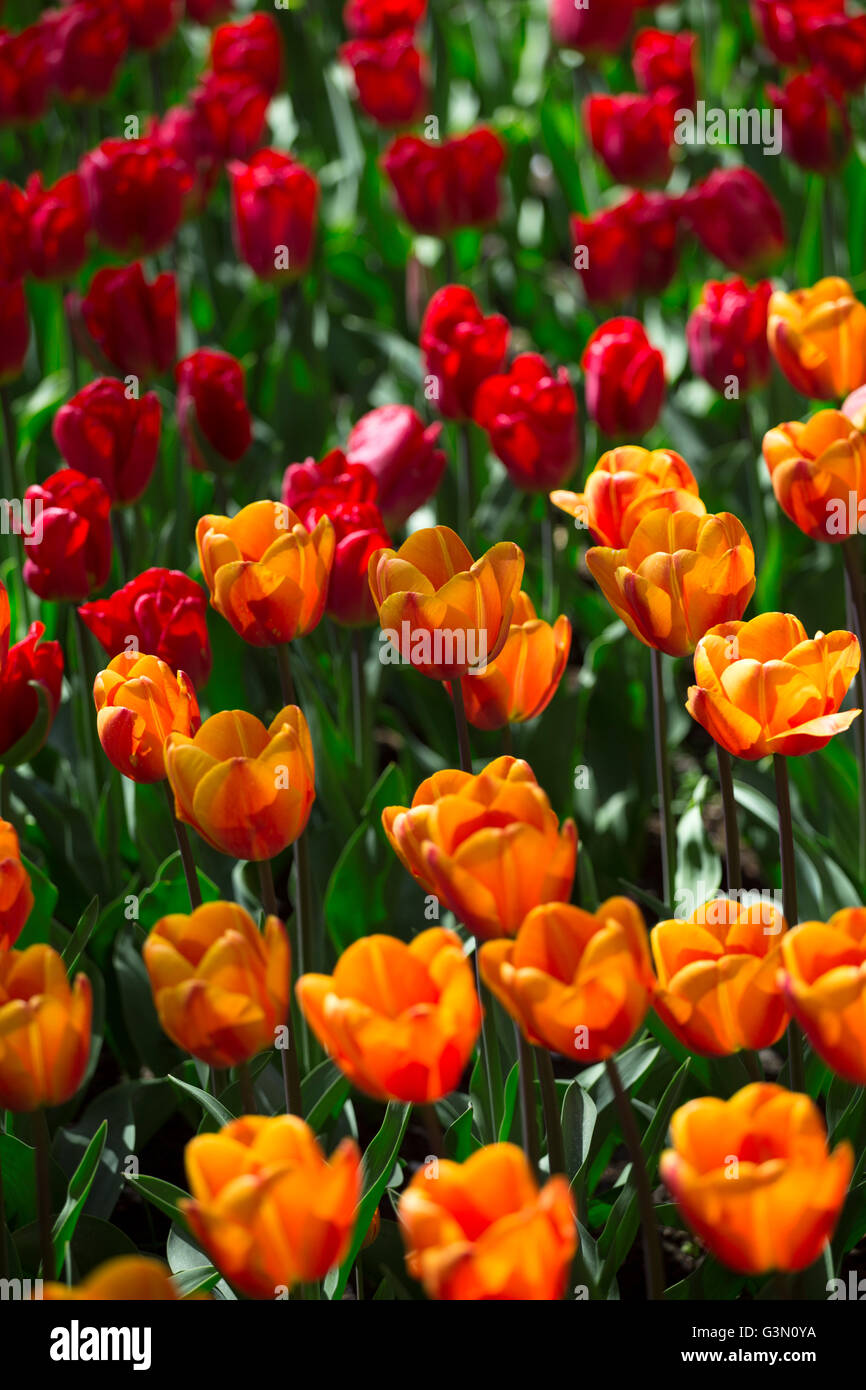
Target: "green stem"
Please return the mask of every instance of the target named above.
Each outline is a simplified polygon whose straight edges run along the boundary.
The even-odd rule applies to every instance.
[[[742,1049],[740,1055],[752,1081],[758,1083],[763,1082],[765,1078],[759,1057],[755,1051],[748,1049]]]
[[[289,976],[289,1005],[286,1018],[287,1036],[287,1046],[280,1049],[286,1112],[303,1117],[300,1075],[295,1040],[292,1013],[291,970]],[[257,863],[259,876],[261,901],[266,914],[280,918],[271,864],[267,859]]]
[[[7,473],[7,496],[10,501],[16,499],[23,500],[23,493],[17,466],[17,432],[8,387],[0,387],[0,415],[2,415],[4,442],[4,455]]]
[[[498,1044],[493,1013],[493,1000],[481,977],[478,946],[477,941],[474,956],[477,989],[482,1007],[481,1048],[482,1067],[484,1072],[488,1097],[488,1108],[492,1130],[491,1135],[491,1142],[496,1142],[498,1135],[497,1110],[496,1099],[497,1092],[494,1086],[494,1055],[498,1065]],[[501,1078],[499,1091],[501,1095]]]
[[[369,726],[369,714],[364,667],[366,643],[366,635],[363,628],[357,628],[352,631],[351,656],[353,706],[353,722],[355,761],[361,771],[363,785],[366,790],[372,780],[371,763],[371,746]]]
[[[535,1098],[535,1065],[534,1050],[524,1037],[519,1025],[515,1022],[514,1027],[518,1050],[520,1103],[524,1145],[524,1150],[534,1174],[538,1175],[540,1151]]]
[[[544,1121],[547,1138],[549,1168],[550,1174],[566,1172],[563,1131],[551,1055],[545,1048],[535,1048],[535,1056],[541,1092]]]
[[[7,1279],[9,1271],[9,1266],[7,1254],[5,1201],[4,1195],[2,1167],[2,1152],[0,1152],[0,1279]]]
[[[845,567],[848,604],[861,648],[861,662],[857,677],[858,700],[864,713],[855,721],[855,738],[858,762],[858,867],[861,880],[866,879],[866,671],[864,667],[863,649],[866,638],[866,608],[858,543],[859,537],[849,537],[842,546]]]
[[[434,1104],[424,1104],[419,1107],[431,1152],[434,1157],[440,1158],[445,1157],[445,1146],[443,1132],[435,1108]]]
[[[176,816],[173,796],[168,782],[164,781],[162,785],[182,862],[191,908],[194,910],[202,905],[202,896],[193,855],[186,828]]]
[[[472,773],[472,760],[469,730],[461,682],[458,678],[451,682],[451,691],[457,730],[460,766],[463,771]]]
[[[242,1063],[237,1066],[237,1071],[244,1113],[250,1115],[256,1113],[256,1107],[254,1089],[247,1061]]]
[[[783,909],[788,929],[794,928],[798,921],[797,884],[789,779],[785,755],[775,754],[773,758],[777,800],[783,903]],[[805,1078],[801,1038],[796,1024],[792,1019],[788,1026],[787,1033],[789,1060],[789,1077],[792,1090],[801,1092],[805,1090]]]
[[[650,1301],[660,1301],[664,1295],[664,1268],[648,1173],[643,1153],[640,1135],[631,1103],[622,1083],[615,1060],[611,1057],[605,1060],[605,1069],[613,1091],[625,1143],[630,1155],[642,1226],[647,1297]]]
[[[457,474],[458,496],[458,531],[461,538],[470,550],[472,549],[472,526],[473,508],[472,485],[472,446],[471,425],[467,422],[461,422],[458,426]]]
[[[282,644],[275,647],[277,658],[281,689],[284,706],[296,704],[296,695],[294,682],[292,674],[288,648],[288,644]]]
[[[542,554],[542,614],[547,621],[552,622],[555,615],[555,572],[553,534],[553,522],[550,509],[551,505],[545,496],[544,501],[545,511],[541,526]]]
[[[740,847],[736,805],[734,791],[731,754],[719,744],[716,745],[720,788],[723,808],[725,833],[727,874],[727,887],[729,893],[739,893],[742,887]]]
[[[79,721],[83,730],[82,738],[85,767],[79,766],[79,774],[92,802],[93,815],[97,814],[99,795],[96,770],[97,766],[95,723],[92,694],[94,681],[89,656],[89,634],[77,607],[73,604],[73,627],[78,673],[82,686],[80,711],[82,716]]]
[[[40,1109],[33,1113],[33,1128],[39,1233],[41,1257],[41,1277],[46,1280],[54,1281],[56,1269],[52,1229],[50,1180],[50,1136],[44,1110]]]
[[[667,740],[667,718],[663,682],[662,654],[657,648],[651,648],[651,655],[656,766],[660,813],[662,825],[661,844],[663,893],[665,905],[670,908],[674,897],[674,880],[676,857],[669,754]]]

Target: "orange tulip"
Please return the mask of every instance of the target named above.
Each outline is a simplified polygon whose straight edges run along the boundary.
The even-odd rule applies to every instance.
[[[378,1099],[420,1103],[435,1101],[455,1088],[471,1055],[480,1030],[481,1014],[472,971],[458,938],[446,929],[434,928],[417,935],[409,945],[387,935],[373,935],[356,941],[339,957],[333,976],[306,974],[296,984],[297,999],[312,1030],[346,1076],[362,1090]]]
[[[151,783],[163,780],[166,776],[164,750],[167,737],[174,732],[190,737],[200,728],[201,720],[196,695],[189,677],[181,671],[176,675],[166,663],[155,657],[124,652],[114,657],[106,669],[98,673],[93,690],[97,716],[97,731],[104,751],[115,768],[134,782]]]
[[[573,820],[560,824],[527,762],[501,756],[477,776],[451,769],[436,773],[417,789],[411,807],[387,807],[382,816],[383,826],[398,857],[413,876],[461,920],[470,931],[483,938],[515,934],[529,910],[540,903],[565,900],[571,893],[577,853],[577,833]]]
[[[756,587],[753,545],[740,521],[730,513],[697,515],[693,512],[657,510],[646,516],[636,527],[624,549],[592,548],[586,554],[587,565],[615,612],[640,641],[670,655],[681,656],[693,651],[696,643],[712,625],[741,617]]]
[[[698,484],[686,461],[676,452],[666,449],[648,450],[640,446],[627,445],[605,452],[586,480],[583,494],[560,490],[550,493],[550,500],[583,527],[588,529],[599,544],[616,548],[625,547],[637,526],[650,512],[661,509],[672,511],[684,510],[702,514],[706,509],[698,494]]]
[[[648,1012],[654,984],[645,923],[639,908],[625,897],[607,899],[594,914],[565,903],[550,903],[534,908],[527,916],[515,940],[498,940],[482,946],[479,959],[482,978],[521,1028],[528,1041],[582,1062],[602,1061],[619,1051],[633,1036]]]
[[[787,1006],[808,1037],[813,1048],[833,1071],[855,1084],[866,1085],[866,908],[861,907],[837,911],[827,923],[812,921],[799,924],[782,942],[783,970],[780,981]]]
[[[180,1299],[168,1267],[160,1261],[152,1258],[135,1255],[118,1257],[105,1262],[92,1271],[80,1284],[71,1287],[57,1282],[44,1282],[40,1298],[49,1301],[174,1301]]]
[[[706,1055],[727,1055],[743,1048],[758,1049],[771,1046],[782,1035],[788,1019],[776,977],[781,957],[780,938],[787,925],[783,916],[773,905],[762,900],[749,903],[722,897],[708,901],[687,920],[670,920],[659,923],[651,933],[652,951],[659,979],[653,1005],[664,1023],[688,1049]]]
[[[61,956],[47,945],[37,944],[23,951],[11,950],[0,952],[0,1106],[18,1113],[61,1104],[70,1099],[81,1084],[89,1057],[91,1034],[92,998],[90,982],[84,974],[78,974],[71,988]]]
[[[319,623],[324,610],[336,543],[333,525],[327,517],[321,517],[311,533],[294,513],[283,504],[260,500],[245,507],[234,517],[204,515],[196,525],[196,539],[201,569],[211,595],[211,604],[246,642],[259,647],[278,645],[307,634]]]
[[[820,279],[813,287],[789,292],[777,291],[772,294],[768,308],[768,342],[778,364],[795,389],[811,399],[831,400],[843,398],[866,380],[866,308],[856,298],[849,284],[838,276]]]
[[[417,1171],[399,1202],[399,1219],[406,1247],[408,1271],[421,1282],[430,1298],[447,1301],[544,1301],[561,1299],[578,1241],[575,1209],[566,1177],[554,1175],[540,1190],[522,1150],[508,1142],[483,1147],[462,1164],[439,1160],[432,1175],[425,1166]]]
[[[308,725],[299,707],[290,704],[280,711],[268,728],[246,711],[222,711],[207,720],[193,738],[172,733],[165,744],[166,771],[175,799],[177,818],[193,826],[208,843],[227,855],[256,861],[272,858],[300,837],[306,825],[314,798],[314,756]]]
[[[291,963],[290,948],[285,926],[275,915],[267,917],[262,935],[246,910],[230,902],[210,902],[187,914],[172,914],[158,921],[145,943],[143,954],[161,1026],[171,1039],[190,1054],[220,1069],[235,1065],[274,1045],[276,1029],[286,1023],[289,1007]]]
[[[370,557],[368,575],[382,630],[382,641],[388,640],[398,658],[434,679],[451,680],[482,669],[497,656],[506,641],[523,573],[525,559],[519,547],[509,542],[500,542],[475,561],[456,533],[443,525],[414,532],[397,551],[381,548]]]
[[[841,703],[860,666],[860,648],[856,636],[846,631],[836,631],[809,639],[801,622],[790,614],[765,613],[747,622],[724,623],[707,633],[698,645],[694,656],[696,684],[689,689],[687,707],[690,713],[731,755],[753,761],[770,754],[801,755],[823,748],[834,734],[845,731],[860,712],[856,709],[840,712]]]
[[[9,948],[20,934],[35,903],[29,875],[21,860],[18,838],[14,827],[7,821],[0,819],[0,951]]]
[[[233,1285],[252,1298],[273,1299],[279,1290],[301,1283],[318,1281],[348,1254],[361,1193],[361,1157],[355,1142],[345,1138],[327,1162],[306,1122],[293,1115],[273,1117],[243,1116],[216,1133],[202,1134],[188,1142],[185,1152],[186,1171],[193,1199],[180,1204],[194,1234],[214,1263]]]
[[[567,665],[571,642],[571,624],[565,616],[560,616],[552,626],[539,619],[529,596],[522,592],[517,597],[507,639],[498,656],[482,674],[464,677],[461,684],[468,723],[478,728],[490,730],[502,728],[508,723],[521,723],[537,717],[547,707],[557,690]]]
[[[821,410],[805,423],[793,421],[770,430],[764,437],[763,454],[770,472],[777,501],[789,518],[807,535],[816,540],[838,543],[858,533],[862,506],[866,501],[866,437],[844,414],[835,410]]]
[[[841,1213],[853,1167],[853,1148],[845,1141],[830,1154],[822,1115],[809,1097],[774,1085],[759,1083],[746,1086],[727,1101],[711,1097],[693,1100],[675,1112],[671,1122],[672,1148],[661,1154],[660,1173],[690,1226],[718,1260],[744,1274],[802,1270],[818,1258]]]

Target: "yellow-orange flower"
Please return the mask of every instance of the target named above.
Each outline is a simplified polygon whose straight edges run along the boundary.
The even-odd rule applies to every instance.
[[[464,677],[461,684],[467,718],[474,727],[490,730],[502,728],[508,723],[522,723],[534,718],[543,712],[555,694],[567,665],[571,642],[571,624],[563,614],[552,625],[539,619],[528,595],[521,591],[517,598],[507,639],[499,654],[483,673]]]
[[[524,556],[518,545],[500,541],[475,562],[460,537],[448,527],[439,526],[415,531],[398,550],[384,549],[376,550],[369,561],[369,581],[382,631],[402,660],[434,679],[454,680],[495,659],[506,640],[524,569]]]
[[[860,666],[860,648],[856,636],[846,631],[835,631],[809,639],[801,622],[791,614],[765,613],[747,622],[724,623],[706,634],[697,647],[694,657],[696,684],[689,689],[687,707],[691,715],[730,754],[751,761],[772,754],[801,755],[823,748],[832,736],[847,729],[860,710],[840,711],[840,706]]]
[[[660,1173],[690,1226],[716,1257],[731,1268],[746,1274],[801,1271],[818,1258],[840,1215],[853,1166],[853,1151],[846,1141],[829,1154],[822,1115],[809,1097],[768,1083],[747,1085],[727,1101],[711,1097],[693,1100],[675,1112],[670,1123],[673,1147],[661,1155]]]
[[[23,951],[0,951],[0,1106],[18,1113],[62,1104],[73,1096],[81,1083],[89,1057],[91,1034],[92,998],[90,982],[82,972],[70,987],[62,957],[48,945],[37,944]]]
[[[418,786],[410,808],[389,806],[383,813],[383,826],[395,851],[409,872],[471,931],[484,938],[515,934],[530,909],[541,903],[566,900],[570,895],[576,863],[577,833],[573,820],[560,824],[527,762],[504,756],[493,761],[478,775],[452,769],[438,772]]]
[[[0,819],[0,950],[10,947],[19,936],[34,905],[34,900],[29,875],[21,860],[18,838],[14,827],[7,821]]]
[[[479,959],[482,977],[520,1027],[528,1041],[582,1062],[602,1061],[620,1050],[635,1033],[649,1010],[654,982],[645,923],[639,908],[625,897],[607,899],[594,914],[565,903],[550,903],[534,908],[527,916],[515,940],[499,940],[483,945]]]
[[[586,555],[587,565],[612,607],[633,634],[645,644],[675,657],[692,652],[698,640],[713,625],[741,617],[755,589],[755,566],[753,546],[741,522],[730,513],[698,515],[693,512],[657,510],[646,516],[633,531],[625,548],[591,548]]]
[[[93,690],[97,716],[97,731],[104,751],[115,768],[135,782],[152,784],[166,777],[164,751],[166,739],[174,732],[189,736],[195,733],[202,723],[193,685],[183,671],[176,673],[158,657],[123,652],[114,657],[106,669],[97,674]]]
[[[179,1295],[171,1277],[171,1272],[163,1262],[152,1258],[135,1255],[118,1257],[107,1261],[97,1267],[79,1284],[71,1287],[57,1282],[45,1282],[42,1287],[41,1298],[50,1301],[178,1301]]]
[[[142,951],[161,1025],[170,1038],[190,1054],[218,1068],[232,1067],[275,1044],[275,1030],[287,1022],[290,994],[291,953],[286,929],[277,916],[268,916],[262,934],[244,908],[230,902],[210,902],[188,914],[170,914],[155,924]]]
[[[360,1153],[354,1141],[345,1138],[327,1162],[307,1124],[297,1116],[283,1115],[274,1117],[243,1116],[217,1133],[198,1135],[185,1148],[186,1171],[193,1200],[180,1204],[193,1232],[216,1266],[233,1285],[253,1298],[273,1299],[279,1290],[300,1283],[318,1281],[347,1255],[356,1219],[362,1176]]]
[[[781,955],[781,935],[786,929],[785,919],[773,904],[760,899],[749,903],[721,897],[708,901],[687,920],[673,919],[659,923],[651,932],[651,946],[659,981],[653,1005],[665,1024],[688,1049],[707,1055],[727,1055],[743,1048],[758,1049],[771,1046],[783,1033],[788,1018],[777,979]]]
[[[763,453],[770,472],[776,499],[788,517],[807,535],[816,540],[838,543],[858,532],[861,502],[866,501],[866,437],[844,414],[836,410],[821,410],[805,423],[794,421],[777,426],[764,436]]]
[[[165,746],[166,771],[175,799],[176,815],[183,821],[193,826],[208,843],[225,854],[256,861],[272,858],[296,840],[305,829],[315,794],[313,749],[308,726],[300,708],[291,704],[279,712],[268,728],[246,711],[223,711],[209,718],[192,738],[177,734],[170,735]]]
[[[810,398],[824,400],[842,399],[866,380],[866,308],[856,298],[849,284],[839,277],[825,277],[811,287],[788,292],[775,291],[770,298],[768,309],[768,342],[778,364],[795,389]]]
[[[430,1298],[445,1301],[544,1301],[561,1299],[578,1241],[575,1210],[567,1179],[556,1174],[540,1190],[522,1150],[509,1143],[498,1143],[480,1149],[462,1164],[446,1160],[438,1162],[438,1174],[431,1178],[423,1167],[415,1175],[399,1202],[399,1219],[406,1247],[408,1269],[423,1285]]]
[[[866,908],[858,907],[837,912],[825,923],[814,921],[801,923],[785,937],[782,948],[783,970],[780,981],[787,1005],[807,1035],[812,1046],[831,1069],[847,1080],[861,1086],[866,1085]]]
[[[196,539],[201,569],[211,595],[211,604],[246,642],[259,647],[283,644],[311,631],[322,618],[336,545],[334,527],[327,517],[322,517],[310,533],[294,512],[281,503],[260,500],[243,508],[234,518],[207,514],[197,522]]]
[[[700,514],[705,513],[705,507],[698,494],[698,484],[688,464],[678,453],[666,449],[650,450],[634,445],[625,445],[606,452],[589,475],[582,494],[557,489],[549,495],[553,503],[590,531],[598,544],[615,548],[625,547],[637,526],[650,512],[661,509],[672,511],[685,510]]]
[[[479,1034],[481,1014],[471,967],[464,956],[461,942],[452,932],[435,927],[418,935],[409,945],[387,935],[373,935],[354,942],[339,958],[333,976],[306,974],[296,984],[297,997],[311,1029],[347,1077],[362,1090],[377,1098],[424,1104],[440,1098],[456,1087]]]

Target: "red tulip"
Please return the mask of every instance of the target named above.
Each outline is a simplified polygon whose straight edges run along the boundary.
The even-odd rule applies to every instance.
[[[207,128],[211,145],[222,161],[234,160],[245,161],[250,159],[259,148],[265,132],[267,111],[270,100],[267,90],[243,75],[209,73],[190,96],[191,108],[204,122]]]
[[[674,134],[673,111],[664,98],[632,93],[596,95],[588,98],[583,107],[584,122],[592,145],[614,179],[619,183],[635,185],[666,184],[672,170],[671,154]]]
[[[160,658],[176,673],[186,671],[198,691],[205,685],[210,675],[212,659],[207,627],[207,596],[200,586],[181,571],[151,567],[108,597],[83,604],[78,611],[87,626],[110,658],[124,651],[135,651]]]
[[[562,485],[574,473],[578,460],[577,401],[565,368],[554,372],[539,354],[527,353],[515,358],[507,373],[491,376],[482,382],[475,396],[473,411],[475,422],[488,433],[492,449],[505,466],[516,486],[531,491],[547,492]]]
[[[119,0],[119,8],[128,25],[130,45],[143,50],[153,50],[166,41],[175,31],[182,17],[184,8],[183,0]]]
[[[178,385],[177,408],[181,434],[192,466],[201,471],[217,471],[226,465],[237,463],[249,447],[252,438],[250,414],[245,400],[243,368],[236,358],[225,352],[204,348],[198,350],[178,363],[175,372]]]
[[[610,320],[599,327],[588,340],[581,363],[585,376],[586,406],[592,418],[606,434],[612,437],[629,435],[640,436],[652,428],[658,418],[665,396],[664,360],[661,353],[650,344],[642,324],[636,319],[623,317]]]
[[[181,221],[192,182],[188,171],[181,161],[151,138],[107,140],[86,155],[80,165],[81,178],[95,231],[105,245],[122,254],[149,254],[168,244],[174,236]]]
[[[30,333],[29,312],[22,282],[18,280],[8,283],[0,282],[0,387],[17,378],[22,372],[29,345]]]
[[[688,320],[686,333],[692,370],[703,378],[720,394],[727,391],[733,377],[737,380],[737,396],[766,383],[770,374],[771,361],[767,335],[768,305],[773,286],[765,279],[750,289],[741,278],[727,281],[709,281],[703,286],[701,299]]]
[[[281,34],[274,18],[266,13],[259,12],[235,23],[223,24],[214,31],[211,42],[210,59],[212,69],[216,74],[240,76],[264,89],[271,96],[276,92],[281,82],[283,62]]]
[[[342,46],[339,56],[352,68],[359,104],[364,112],[379,125],[390,127],[406,125],[418,119],[428,107],[430,98],[427,65],[411,31],[402,31],[377,39],[356,39]]]
[[[377,615],[367,576],[370,558],[376,551],[392,546],[377,503],[376,479],[362,465],[348,463],[342,450],[333,450],[318,463],[313,459],[289,466],[283,480],[282,500],[300,519],[311,534],[321,517],[328,516],[336,533],[336,548],[327,596],[327,613],[339,622],[349,626],[365,625],[375,621]]]
[[[426,427],[417,412],[408,405],[393,404],[376,408],[360,418],[349,434],[345,452],[348,463],[364,465],[377,482],[377,499],[386,527],[398,527],[438,489],[446,464],[446,454],[436,446],[443,427],[438,422]]]
[[[560,46],[577,49],[589,55],[614,54],[622,48],[630,28],[638,0],[606,0],[579,5],[573,0],[550,0],[550,24],[554,43]]]
[[[818,27],[844,13],[846,0],[752,0],[755,16],[765,42],[780,63],[795,65],[803,55],[803,46],[808,24],[814,22]]]
[[[85,350],[98,367],[113,366],[123,374],[144,378],[162,374],[172,365],[176,356],[178,306],[177,285],[174,275],[163,271],[150,285],[146,282],[140,261],[124,267],[106,267],[96,272],[84,297],[69,295],[67,307]]]
[[[63,653],[57,641],[41,641],[45,630],[43,623],[33,622],[25,639],[9,648],[7,658],[0,671],[0,765],[11,766],[30,760],[44,743],[60,703],[63,671]]]
[[[414,230],[431,235],[445,236],[460,228],[486,225],[498,219],[500,205],[500,174],[506,159],[506,148],[500,136],[487,127],[479,127],[465,134],[434,142],[412,135],[399,136],[384,154],[383,165],[394,189],[400,211]]]
[[[62,176],[53,186],[44,187],[41,173],[35,172],[28,179],[26,189],[29,217],[29,272],[39,280],[66,280],[80,269],[86,258],[90,220],[80,176],[75,172]]]
[[[86,386],[61,407],[55,416],[52,429],[54,440],[66,463],[77,471],[102,482],[113,503],[129,503],[138,499],[147,488],[156,464],[160,441],[161,405],[155,393],[149,392],[139,398],[128,395],[126,387],[117,378],[100,378]]]
[[[234,0],[186,0],[186,10],[188,18],[204,25],[208,25],[224,20],[234,9]]]
[[[219,177],[221,163],[225,155],[218,145],[217,138],[200,103],[191,107],[181,106],[170,108],[164,116],[151,122],[149,133],[151,139],[182,163],[189,177],[190,189],[186,202],[190,213],[194,214],[202,211]]]
[[[450,419],[471,419],[475,395],[482,381],[500,370],[505,359],[510,331],[507,321],[500,315],[484,316],[477,300],[468,287],[449,285],[439,290],[430,300],[421,325],[420,344],[434,399],[441,414]]]
[[[261,279],[282,282],[295,280],[307,270],[311,262],[316,234],[319,186],[314,175],[290,156],[271,149],[262,149],[247,164],[233,162],[230,166],[235,241],[239,255]]]
[[[682,209],[703,246],[732,270],[742,273],[753,273],[773,263],[785,248],[786,242],[782,211],[772,194],[757,174],[747,167],[716,170],[683,197]]]
[[[427,0],[347,0],[343,14],[344,22],[350,33],[359,38],[381,38],[398,31],[414,29],[425,16]]]
[[[639,293],[658,294],[672,279],[677,267],[679,210],[677,201],[664,194],[636,192],[622,202],[587,217],[575,213],[571,223],[575,267],[580,275],[589,302],[618,303]]]
[[[47,17],[16,33],[0,32],[0,126],[8,124],[30,123],[40,120],[45,112],[51,87],[50,48],[48,40],[49,23]]]
[[[638,84],[645,92],[664,98],[673,110],[695,107],[696,98],[696,81],[695,72],[697,49],[697,36],[689,31],[672,32],[653,28],[642,28],[634,37],[632,52],[632,64]]]
[[[813,15],[804,21],[802,28],[804,57],[816,67],[824,69],[847,91],[855,93],[866,83],[866,14],[850,16],[841,13],[827,16]]]
[[[111,567],[112,537],[109,516],[112,499],[100,481],[65,467],[41,483],[28,488],[24,498],[34,507],[41,508],[41,536],[25,536],[24,546],[26,557],[23,572],[24,581],[41,598],[47,600],[82,600],[106,583]]]
[[[29,239],[29,210],[24,193],[15,185],[4,180],[0,182],[0,283],[20,280],[26,272],[28,265]]]
[[[50,65],[53,82],[65,98],[75,102],[94,102],[106,97],[113,87],[119,66],[127,51],[129,32],[126,20],[115,0],[77,0],[43,17],[50,49]]]
[[[768,99],[782,112],[783,132],[783,148],[786,155],[803,168],[826,175],[835,171],[846,160],[851,144],[851,130],[842,89],[833,79],[814,72],[803,72],[790,77],[782,88],[772,85],[767,87]]]

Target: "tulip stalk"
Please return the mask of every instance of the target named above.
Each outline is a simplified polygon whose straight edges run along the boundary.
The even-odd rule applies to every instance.
[[[784,915],[789,929],[798,923],[797,886],[790,790],[786,757],[776,753],[773,758],[776,787],[779,828],[779,837]],[[802,1092],[806,1089],[801,1039],[796,1023],[792,1020],[788,1025],[787,1034],[789,1061],[789,1077],[792,1090]]]
[[[287,1046],[281,1049],[281,1063],[286,1109],[287,1114],[294,1114],[303,1118],[303,1112],[300,1077],[292,1016],[291,991],[286,1019],[287,1037]],[[261,901],[266,914],[280,917],[270,861],[264,860],[258,862]]]
[[[842,546],[846,575],[848,605],[861,649],[861,663],[857,674],[858,698],[864,713],[856,722],[855,733],[858,761],[858,805],[859,823],[858,846],[858,866],[861,879],[866,879],[866,673],[863,662],[863,649],[866,636],[866,604],[857,538],[849,537]]]
[[[518,1051],[519,1081],[521,1116],[523,1135],[523,1147],[530,1165],[536,1174],[539,1170],[540,1154],[535,1095],[535,1065],[534,1050],[524,1037],[519,1025],[515,1022],[514,1027]]]
[[[202,896],[191,846],[185,826],[180,822],[175,814],[174,800],[168,781],[163,781],[162,785],[168,808],[170,819],[173,826],[186,881],[190,904],[193,910],[202,905]]]
[[[5,1199],[3,1185],[2,1162],[2,1156],[0,1156],[0,1279],[8,1278],[9,1266],[7,1254]],[[0,1128],[0,1134],[4,1130]]]
[[[541,1092],[542,1103],[548,1150],[549,1170],[550,1174],[566,1172],[564,1144],[561,1117],[551,1056],[545,1048],[535,1048],[534,1050]]]
[[[648,1173],[643,1153],[640,1135],[632,1106],[623,1085],[614,1057],[608,1057],[604,1063],[619,1115],[625,1143],[630,1155],[640,1214],[643,1236],[645,1272],[648,1300],[659,1301],[664,1297],[664,1268]]]
[[[469,730],[462,688],[459,678],[455,678],[451,683],[451,692],[455,715],[457,731],[460,767],[463,771],[472,774],[472,760]]]
[[[241,1062],[237,1068],[237,1073],[240,1089],[243,1108],[245,1114],[250,1115],[256,1113],[256,1106],[254,1090],[248,1062]]]
[[[468,422],[461,422],[457,428],[457,456],[458,468],[457,472],[458,500],[457,512],[458,520],[458,533],[466,545],[472,549],[473,490],[472,485],[472,444],[471,427]]]
[[[353,704],[353,726],[355,753],[355,760],[362,774],[362,783],[366,788],[372,781],[367,693],[364,672],[364,663],[366,639],[363,628],[357,628],[352,631],[351,646],[351,661]]]
[[[726,853],[727,877],[727,889],[729,893],[739,893],[742,886],[740,846],[731,757],[726,749],[717,743],[716,747],[720,789],[723,809]]]
[[[312,884],[307,836],[305,830],[296,840],[294,848],[296,876],[296,912],[297,972],[299,976],[313,969],[312,915],[313,911]],[[282,696],[285,705],[296,705],[296,693],[287,644],[277,644],[276,649]],[[305,1064],[309,1062],[309,1040],[305,1029],[301,1029],[301,1040]]]
[[[41,1255],[41,1277],[45,1280],[54,1280],[56,1268],[52,1229],[50,1179],[50,1136],[44,1110],[38,1108],[33,1115],[33,1129],[35,1173],[37,1197],[38,1223]]]
[[[8,387],[0,387],[0,413],[2,417],[4,444],[4,460],[7,476],[5,486],[7,499],[23,499],[23,493],[17,467],[17,434]]]
[[[667,738],[667,717],[663,684],[662,653],[656,648],[651,648],[653,703],[656,766],[660,813],[662,822],[661,845],[663,896],[666,907],[672,906],[674,894],[675,850],[675,836],[673,815],[670,765]]]

